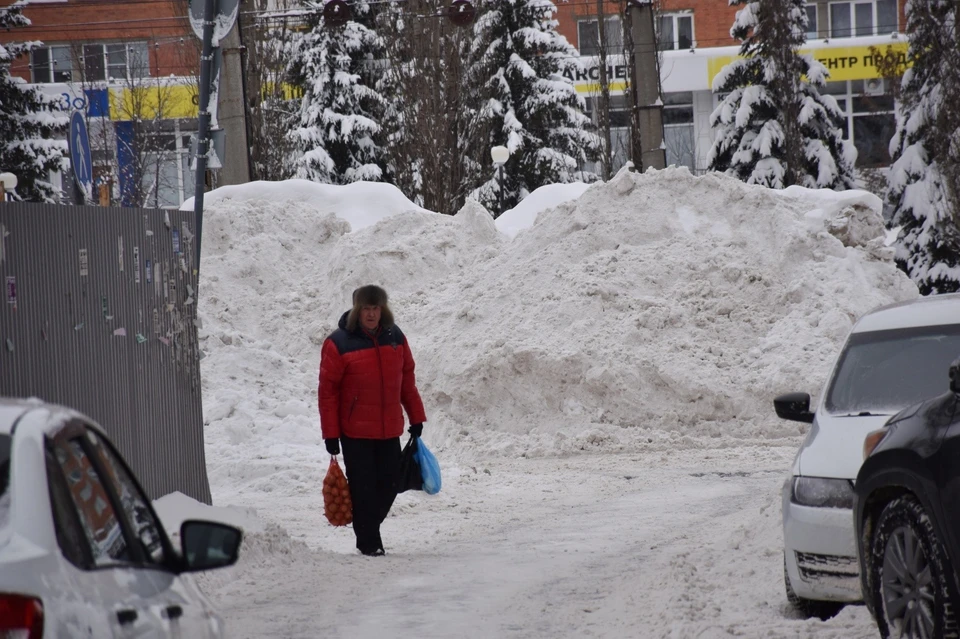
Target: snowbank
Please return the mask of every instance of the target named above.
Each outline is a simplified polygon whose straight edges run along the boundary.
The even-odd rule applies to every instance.
[[[343,186],[320,184],[300,179],[294,179],[281,182],[257,181],[241,185],[221,187],[204,195],[204,212],[211,208],[234,207],[243,209],[271,208],[277,205],[285,207],[303,203],[318,215],[332,214],[349,221],[353,232],[368,227],[389,216],[408,211],[426,211],[407,199],[397,187],[384,183],[359,182]],[[194,210],[194,198],[189,198],[181,205],[180,210]],[[202,250],[207,248],[206,242]]]
[[[536,189],[525,198],[515,207],[505,212],[497,218],[495,223],[498,230],[511,238],[515,237],[518,232],[533,225],[537,216],[541,211],[555,207],[565,202],[579,198],[590,186],[584,183],[561,184],[546,185]]]
[[[207,456],[215,495],[251,491],[291,500],[318,487],[324,465],[315,398],[320,345],[348,305],[355,286],[377,282],[388,290],[397,320],[411,341],[428,416],[426,439],[449,460],[482,454],[529,455],[653,446],[666,449],[734,439],[794,437],[798,426],[774,418],[770,401],[776,393],[801,389],[817,394],[847,330],[858,316],[877,305],[918,296],[916,288],[891,262],[876,197],[860,192],[836,194],[798,189],[776,192],[718,175],[695,177],[683,168],[643,174],[623,173],[606,184],[593,185],[578,198],[527,216],[532,226],[509,241],[484,209],[473,202],[453,217],[396,208],[373,226],[354,225],[353,215],[366,216],[362,203],[375,200],[366,187],[319,187],[345,209],[335,210],[311,198],[261,199],[262,188],[236,191],[244,196],[210,197],[205,224],[200,304]],[[303,188],[306,183],[270,185],[278,194]]]

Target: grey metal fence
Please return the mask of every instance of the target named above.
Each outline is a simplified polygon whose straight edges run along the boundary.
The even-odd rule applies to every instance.
[[[176,490],[209,504],[211,499],[205,463],[196,315],[195,244],[192,212],[102,207],[0,203],[0,277],[4,284],[0,323],[0,396],[35,397],[79,409],[103,425],[139,477],[152,499]]]

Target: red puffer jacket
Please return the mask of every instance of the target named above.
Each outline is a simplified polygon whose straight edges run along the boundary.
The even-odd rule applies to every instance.
[[[404,428],[403,408],[412,424],[426,422],[424,407],[415,383],[415,363],[406,338],[397,326],[380,328],[377,335],[372,336],[359,327],[352,333],[345,329],[346,313],[340,321],[340,328],[327,338],[322,346],[318,393],[322,435],[324,439],[338,438],[342,435],[363,439],[385,439],[402,436]]]

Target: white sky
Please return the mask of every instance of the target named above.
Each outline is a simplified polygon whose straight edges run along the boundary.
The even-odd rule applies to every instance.
[[[217,518],[228,517],[249,529],[239,566],[199,577],[235,636],[336,637],[873,637],[877,631],[864,607],[850,607],[828,623],[791,618],[783,592],[779,491],[805,429],[774,417],[772,396],[795,389],[817,394],[851,322],[875,305],[918,296],[915,286],[892,265],[876,198],[862,192],[770,191],[718,175],[693,177],[683,168],[641,174],[621,173],[607,184],[548,186],[496,221],[475,202],[453,217],[419,210],[394,188],[374,183],[337,187],[298,181],[224,188],[207,195],[199,304],[207,459]],[[429,418],[423,435],[444,468],[440,495],[402,494],[383,528],[387,557],[372,559],[354,554],[352,530],[332,528],[322,517],[321,481],[329,460],[320,437],[315,395],[320,346],[348,305],[352,289],[368,282],[383,285],[417,359],[417,377]],[[175,494],[158,501],[168,527],[207,508]]]

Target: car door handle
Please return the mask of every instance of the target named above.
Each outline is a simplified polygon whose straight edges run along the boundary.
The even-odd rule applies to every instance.
[[[137,611],[132,609],[126,609],[124,610],[119,610],[117,613],[117,619],[121,625],[124,625],[135,622],[138,616]]]
[[[168,619],[177,619],[183,615],[183,608],[179,605],[170,605],[165,609],[166,615]]]

